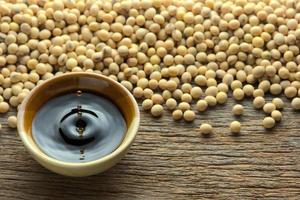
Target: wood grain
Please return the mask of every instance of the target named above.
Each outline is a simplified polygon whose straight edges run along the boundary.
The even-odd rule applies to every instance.
[[[16,131],[7,127],[6,116],[1,116],[2,128],[0,136],[0,199],[7,200],[19,199],[24,200],[49,199],[80,199],[84,200],[97,199],[217,199],[300,199],[300,114],[293,111],[289,108],[285,108],[283,112],[283,121],[270,131],[265,131],[261,125],[264,115],[262,111],[253,110],[250,101],[241,102],[245,107],[245,114],[239,119],[242,123],[242,132],[240,136],[232,136],[229,132],[228,124],[235,118],[231,115],[231,109],[235,102],[231,101],[225,106],[218,106],[203,114],[197,114],[197,120],[193,123],[175,122],[171,119],[170,114],[166,112],[164,117],[157,119],[151,118],[150,114],[142,112],[140,130],[135,142],[128,154],[122,161],[109,171],[95,176],[83,178],[70,178],[54,174],[43,168],[33,160],[23,147]],[[208,138],[202,137],[196,128],[203,122],[209,122],[213,125],[215,134]],[[13,110],[10,114],[14,114]]]

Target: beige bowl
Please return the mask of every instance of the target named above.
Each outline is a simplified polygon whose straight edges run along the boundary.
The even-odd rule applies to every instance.
[[[114,166],[126,153],[133,142],[137,133],[139,125],[140,117],[138,106],[134,98],[128,90],[116,81],[114,81],[107,77],[93,73],[79,72],[67,73],[50,79],[33,89],[30,94],[26,97],[19,108],[18,117],[18,132],[26,148],[32,155],[36,161],[46,168],[61,175],[80,177],[81,176],[88,176],[102,172]],[[36,113],[43,104],[52,98],[65,93],[78,91],[79,90],[92,92],[106,97],[112,101],[121,111],[125,119],[127,126],[127,131],[122,142],[118,148],[108,155],[97,160],[81,163],[76,163],[64,162],[50,157],[41,151],[36,144],[32,136],[31,128],[32,122]]]

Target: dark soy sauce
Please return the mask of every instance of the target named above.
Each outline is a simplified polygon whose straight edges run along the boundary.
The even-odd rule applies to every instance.
[[[52,99],[42,106],[35,116],[32,125],[32,134],[35,141],[39,148],[46,154],[58,160],[69,162],[86,162],[96,160],[109,154],[115,150],[119,146],[123,139],[127,129],[125,121],[122,114],[117,107],[117,106],[105,98],[91,93],[85,93],[81,91],[77,91],[76,93],[71,93],[56,97]]]

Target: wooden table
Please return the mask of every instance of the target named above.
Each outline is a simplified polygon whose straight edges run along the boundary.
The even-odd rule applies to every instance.
[[[234,103],[231,99],[226,106],[218,106],[214,109],[197,116],[197,120],[193,123],[187,124],[183,122],[173,122],[169,113],[159,119],[152,119],[149,113],[142,112],[139,133],[134,144],[129,152],[123,160],[109,171],[95,176],[83,178],[72,178],[60,176],[48,171],[35,162],[26,151],[17,135],[17,131],[7,127],[6,116],[1,117],[2,129],[0,136],[0,199],[6,200],[19,199],[29,200],[50,199],[64,199],[68,200],[79,199],[83,200],[96,199],[246,199],[300,199],[300,113],[293,112],[289,107],[283,110],[284,120],[271,131],[266,131],[261,127],[262,120],[265,115],[262,111],[254,111],[249,100],[242,102],[245,106],[245,114],[240,118],[243,130],[240,136],[232,136],[229,131],[228,125],[234,118],[231,114],[231,109]],[[215,134],[208,138],[204,138],[196,129],[201,122],[210,122],[214,127]]]

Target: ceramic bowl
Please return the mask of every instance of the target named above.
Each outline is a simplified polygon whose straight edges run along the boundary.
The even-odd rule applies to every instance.
[[[134,140],[138,130],[140,118],[138,106],[134,98],[128,90],[116,81],[102,75],[92,73],[80,72],[76,72],[72,73],[68,73],[54,77],[35,87],[20,105],[18,113],[18,132],[27,150],[32,154],[33,158],[43,166],[48,169],[59,174],[77,177],[93,175],[104,171],[115,165],[127,152]],[[87,91],[95,93],[105,97],[112,101],[121,111],[125,119],[127,126],[127,130],[123,140],[116,150],[106,156],[96,160],[80,163],[73,163],[61,161],[46,155],[36,144],[32,136],[32,123],[35,115],[41,106],[52,98],[66,93],[73,92],[78,90]]]

